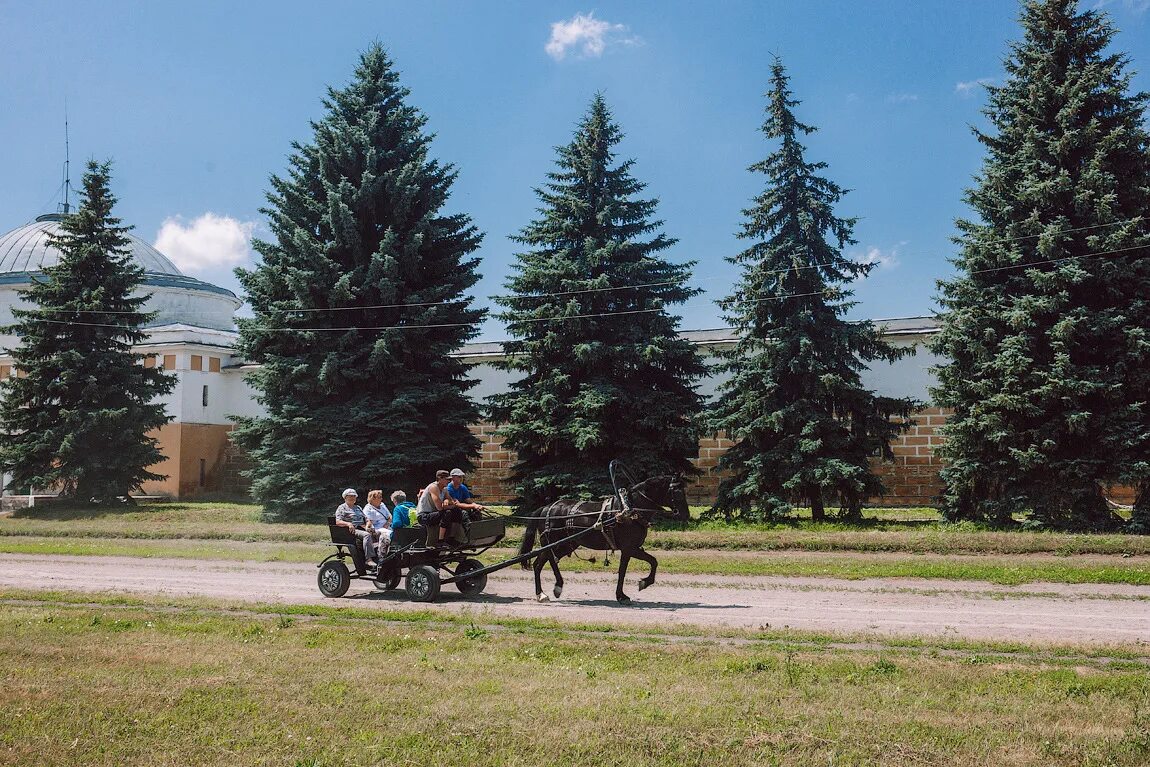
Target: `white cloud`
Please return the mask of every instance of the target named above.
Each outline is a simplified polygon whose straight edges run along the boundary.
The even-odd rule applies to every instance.
[[[626,36],[627,26],[620,24],[613,24],[606,21],[594,18],[593,13],[576,14],[569,20],[551,23],[551,35],[544,49],[554,60],[561,60],[565,58],[569,50],[576,49],[582,57],[600,57],[609,44],[639,44],[639,38]]]
[[[181,270],[192,273],[219,268],[229,268],[248,262],[251,252],[250,243],[256,224],[208,212],[192,220],[186,224],[181,216],[170,217],[164,220],[153,244]]]
[[[897,93],[893,94],[889,94],[886,98],[887,103],[906,103],[918,101],[919,97],[917,94],[909,93]]]
[[[1141,15],[1150,9],[1150,0],[1122,0],[1121,5],[1128,11],[1137,16]],[[1111,5],[1115,4],[1115,0],[1097,0],[1093,6],[1095,10],[1103,9]]]
[[[955,93],[964,98],[968,98],[973,95],[976,90],[980,90],[982,86],[994,83],[995,78],[980,78],[976,80],[960,82],[956,83],[955,88]]]
[[[889,249],[885,250],[875,246],[868,246],[863,253],[855,258],[859,263],[868,264],[874,264],[877,270],[888,270],[893,269],[900,265],[899,254],[899,249],[907,243],[903,242]]]

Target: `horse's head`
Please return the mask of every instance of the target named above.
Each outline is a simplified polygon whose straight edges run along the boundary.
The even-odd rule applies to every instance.
[[[685,485],[681,474],[652,477],[634,486],[633,490],[635,494],[643,496],[658,506],[670,510],[676,519],[689,519],[689,510]],[[635,505],[643,505],[641,501]]]

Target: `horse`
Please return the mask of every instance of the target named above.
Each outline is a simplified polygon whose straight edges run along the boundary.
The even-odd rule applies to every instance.
[[[533,512],[530,516],[519,551],[520,556],[532,551],[537,534],[542,547],[595,526],[600,520],[604,523],[601,528],[558,546],[534,558],[533,566],[537,599],[542,602],[550,600],[542,591],[541,572],[545,563],[550,563],[555,578],[554,597],[560,598],[564,583],[557,560],[573,553],[579,546],[603,551],[616,550],[620,552],[616,599],[624,605],[632,600],[622,590],[630,559],[636,558],[648,563],[650,567],[648,575],[638,581],[640,591],[654,584],[658,563],[657,559],[642,548],[651,522],[658,512],[668,510],[683,519],[688,515],[686,492],[680,475],[663,475],[649,478],[624,489],[621,495],[627,499],[626,508],[618,495],[606,497],[598,501],[558,500]],[[528,569],[530,560],[523,560],[522,567]]]

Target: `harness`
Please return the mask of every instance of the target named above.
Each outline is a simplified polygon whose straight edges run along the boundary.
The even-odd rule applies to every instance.
[[[580,510],[587,501],[577,503],[567,514],[553,514],[559,504],[565,503],[560,498],[544,508],[541,516],[545,520],[540,531],[544,534],[561,530],[582,527],[598,527],[609,548],[604,556],[604,566],[609,564],[611,554],[618,550],[613,528],[618,524],[650,526],[655,516],[664,509],[657,507],[633,506],[634,489],[638,484],[620,460],[613,460],[608,468],[614,491],[613,495],[604,497],[597,511],[584,511]],[[577,524],[576,519],[593,519],[589,524]],[[649,502],[644,493],[639,496]]]

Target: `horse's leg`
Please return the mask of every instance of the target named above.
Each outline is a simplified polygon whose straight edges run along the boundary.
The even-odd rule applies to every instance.
[[[632,600],[623,592],[623,586],[631,554],[625,550],[621,550],[620,553],[616,598],[619,603],[624,604],[628,603]]]
[[[555,579],[555,585],[553,591],[555,598],[560,598],[563,591],[564,582],[558,564],[558,558],[554,550],[549,552],[549,558],[551,566]]]
[[[641,591],[653,584],[655,580],[658,563],[657,559],[642,548],[638,548],[633,555],[636,558],[648,563],[650,567],[648,575],[638,581],[639,589]]]
[[[541,583],[541,573],[546,559],[543,555],[535,558],[533,565],[534,576],[537,600],[541,602],[545,602],[549,601],[549,597],[543,593]]]

